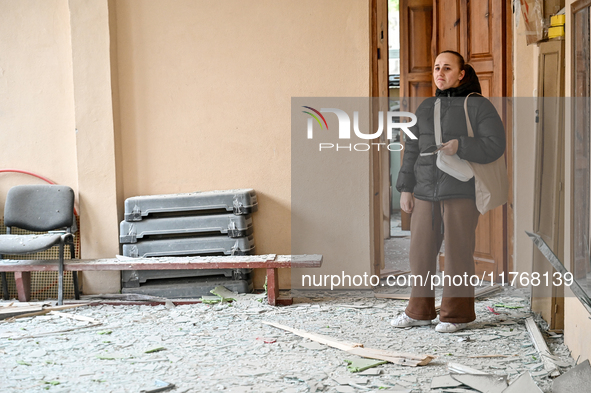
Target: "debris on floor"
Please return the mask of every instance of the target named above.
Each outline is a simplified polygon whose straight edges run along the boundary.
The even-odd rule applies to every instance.
[[[591,384],[591,367],[588,359],[570,370],[553,381],[552,388],[552,393],[559,393],[582,392],[589,391]]]
[[[526,328],[526,320],[531,317],[528,296],[502,289],[476,302],[477,320],[469,324],[468,329],[448,334],[435,332],[435,325],[393,330],[389,321],[406,307],[407,300],[376,299],[372,291],[336,291],[294,292],[294,305],[275,308],[261,301],[261,295],[221,295],[225,298],[236,296],[233,302],[189,304],[168,308],[161,302],[156,306],[99,304],[63,310],[52,310],[40,315],[0,321],[0,361],[3,371],[0,377],[1,392],[121,392],[156,391],[155,379],[175,386],[174,392],[351,392],[477,392],[500,392],[509,393],[550,392],[554,383],[556,392],[578,391],[571,386],[591,386],[591,368],[587,361],[575,366],[561,335],[538,330],[548,349],[547,355],[562,375],[554,380],[545,367],[544,356]],[[377,359],[367,359],[368,350],[372,355],[395,354],[425,354],[433,358],[426,366],[410,367]],[[313,337],[327,337],[331,343],[346,343],[351,351],[335,348],[324,342],[313,341]],[[274,325],[284,326],[310,335],[302,337]],[[11,303],[0,301],[0,311]],[[489,312],[487,307],[494,307],[499,316]]]

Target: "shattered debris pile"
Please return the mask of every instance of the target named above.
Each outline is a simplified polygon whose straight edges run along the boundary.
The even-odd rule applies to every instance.
[[[575,366],[561,335],[541,332],[534,321],[526,298],[506,290],[476,302],[478,319],[465,330],[450,334],[436,333],[435,325],[394,330],[389,321],[405,308],[406,301],[378,298],[370,291],[296,293],[295,305],[287,307],[271,307],[264,302],[261,295],[221,293],[219,302],[176,305],[171,301],[156,306],[140,305],[106,305],[93,298],[93,303],[68,310],[51,310],[38,304],[19,305],[1,302],[0,313],[8,316],[0,324],[0,360],[3,372],[0,376],[2,392],[129,392],[170,390],[176,392],[422,392],[426,391],[443,392],[573,392],[573,386],[591,386],[591,369],[587,360]],[[14,310],[26,306],[23,311]]]

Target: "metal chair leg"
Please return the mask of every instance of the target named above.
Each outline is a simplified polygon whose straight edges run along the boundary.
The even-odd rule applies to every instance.
[[[5,300],[9,300],[9,294],[7,278],[6,272],[1,272],[1,278],[3,293],[3,299]]]
[[[63,305],[63,283],[64,261],[64,243],[60,242],[59,246],[59,250],[58,283],[58,305]]]

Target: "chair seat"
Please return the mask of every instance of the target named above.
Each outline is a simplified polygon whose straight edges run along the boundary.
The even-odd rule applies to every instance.
[[[0,254],[29,254],[45,250],[59,243],[64,235],[57,233],[59,234],[14,235],[0,235]]]

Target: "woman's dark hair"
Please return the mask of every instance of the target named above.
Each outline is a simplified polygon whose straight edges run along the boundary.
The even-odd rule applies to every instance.
[[[450,50],[446,50],[441,52],[440,53],[440,54],[445,53],[447,53],[455,55],[457,58],[460,66],[460,70],[465,70],[465,61],[462,55],[459,53],[455,51]]]
[[[465,74],[460,83],[460,85],[474,83],[475,81],[479,86],[479,82],[475,71],[471,65],[465,62],[463,56],[459,53],[455,51],[450,50],[446,50],[439,53],[448,53],[454,55],[458,60],[460,66],[460,70],[465,71]]]

